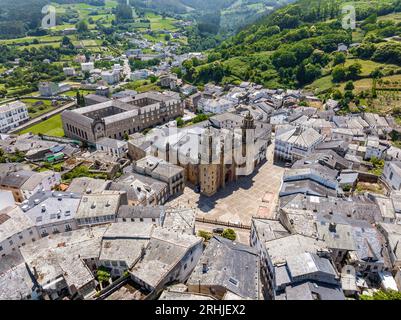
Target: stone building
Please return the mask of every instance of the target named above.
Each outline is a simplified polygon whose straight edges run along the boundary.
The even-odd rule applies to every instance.
[[[246,117],[226,113],[226,117],[231,120],[220,119],[223,115],[218,116],[220,121],[213,121],[214,116],[206,122],[175,132],[169,132],[169,136],[156,134],[155,141],[151,144],[149,153],[154,156],[183,167],[186,181],[198,188],[201,193],[207,196],[211,196],[228,183],[236,180],[239,175],[248,175],[252,173],[256,165],[265,161],[267,147],[270,142],[271,126],[255,121],[249,113]]]
[[[65,110],[62,114],[63,128],[66,136],[71,138],[85,141],[94,144],[96,140],[105,137],[117,139],[122,139],[127,134],[129,135],[147,128],[162,124],[183,115],[184,109],[184,103],[180,100],[175,99],[169,96],[156,92],[147,92],[133,96],[104,102],[73,110]]]

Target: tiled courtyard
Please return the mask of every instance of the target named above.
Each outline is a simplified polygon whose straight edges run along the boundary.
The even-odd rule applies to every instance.
[[[241,177],[235,182],[230,183],[223,189],[211,197],[207,197],[194,192],[191,188],[186,187],[183,194],[167,203],[167,206],[184,206],[196,208],[198,211],[198,216],[220,221],[250,225],[252,216],[262,216],[268,218],[273,217],[274,210],[278,197],[278,193],[281,183],[284,168],[272,165],[273,145],[270,145],[268,155],[268,161],[258,168],[252,176],[245,177]]]

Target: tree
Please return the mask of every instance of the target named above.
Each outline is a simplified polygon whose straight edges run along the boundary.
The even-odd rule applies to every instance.
[[[370,76],[373,78],[377,79],[378,78],[382,78],[383,76],[383,72],[378,68],[375,69],[375,70],[371,72]]]
[[[374,292],[372,296],[366,295],[361,295],[360,298],[362,300],[401,300],[401,292],[400,292],[393,290],[380,290],[375,292]]]
[[[68,47],[66,46],[70,46],[72,44],[70,38],[66,36],[65,35],[62,39],[62,45]]]
[[[81,103],[81,97],[79,91],[76,92],[76,97],[77,105],[79,105],[80,107]]]
[[[119,3],[117,7],[116,8],[116,13],[115,11],[116,19],[117,21],[124,20],[132,20],[133,18],[132,7],[124,3]]]
[[[198,231],[198,236],[202,237],[206,241],[210,240],[212,236],[213,235],[209,232],[201,230]]]
[[[236,234],[234,230],[230,228],[228,228],[223,231],[222,236],[223,237],[230,240],[234,241],[236,238]]]
[[[273,54],[272,58],[272,62],[273,64],[277,69],[281,67],[287,68],[296,66],[297,62],[297,59],[294,53],[290,51],[284,50],[278,50]]]
[[[336,90],[332,93],[332,99],[337,100],[341,100],[343,97],[342,93],[338,89]]]
[[[354,90],[354,85],[352,81],[348,81],[345,86],[345,90],[351,91]]]
[[[176,119],[177,127],[182,127],[184,124],[184,122],[182,118],[180,117],[179,117]]]
[[[315,65],[311,64],[304,65],[302,64],[298,70],[297,75],[297,79],[300,85],[302,85],[307,84],[312,82],[321,75],[321,69]]]
[[[346,76],[346,72],[344,68],[340,66],[338,66],[333,69],[332,74],[333,82],[335,82],[337,83],[342,81],[345,80]]]
[[[362,70],[362,65],[359,63],[354,63],[349,66],[347,70],[347,78],[349,79],[356,80],[359,76]]]
[[[167,42],[171,40],[171,36],[168,34],[167,33],[164,37],[165,41],[167,41]]]
[[[88,31],[88,26],[86,22],[87,21],[82,20],[78,22],[76,26],[78,32],[80,33],[84,33]]]
[[[101,282],[109,282],[110,276],[111,276],[109,272],[103,268],[99,268],[97,271],[97,277],[100,283]]]
[[[352,91],[348,90],[346,92],[345,90],[344,97],[344,98],[348,100],[349,101],[353,100],[354,99],[354,95]]]
[[[334,55],[333,61],[333,65],[335,65],[344,64],[346,60],[346,57],[344,53],[340,52]]]

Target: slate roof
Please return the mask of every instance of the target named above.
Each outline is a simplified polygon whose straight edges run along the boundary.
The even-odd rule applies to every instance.
[[[215,285],[224,287],[228,290],[244,298],[259,299],[259,287],[260,283],[259,266],[259,258],[256,250],[248,246],[219,237],[215,236],[210,241],[189,279],[187,283],[193,285],[198,285],[200,280],[201,285]],[[203,263],[207,263],[207,272],[203,273]]]

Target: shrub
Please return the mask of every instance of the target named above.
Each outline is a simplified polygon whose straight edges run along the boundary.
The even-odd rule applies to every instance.
[[[210,240],[212,236],[212,233],[206,231],[200,230],[198,232],[198,236],[202,237],[206,241]]]
[[[236,239],[236,234],[234,230],[230,228],[228,228],[224,230],[222,234],[222,237],[226,238],[233,241]]]

